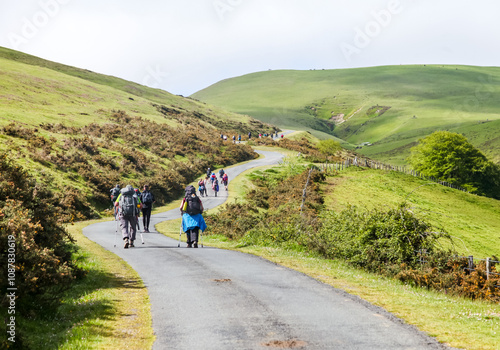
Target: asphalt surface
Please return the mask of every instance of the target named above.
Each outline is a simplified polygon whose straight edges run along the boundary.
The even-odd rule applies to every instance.
[[[268,349],[444,349],[441,344],[380,308],[293,270],[285,268],[253,255],[207,247],[187,250],[184,235],[182,245],[178,247],[179,241],[164,236],[151,229],[157,223],[180,217],[179,209],[152,216],[150,232],[142,234],[146,243],[142,245],[138,234],[135,248],[123,249],[122,241],[118,238],[114,248],[116,225],[114,221],[87,226],[83,231],[86,236],[124,259],[139,273],[147,288],[150,296],[153,326],[156,337],[153,349],[173,349],[177,350]],[[253,167],[277,163],[283,155],[271,152],[262,152],[266,157],[226,170],[230,180],[242,172]],[[217,198],[210,189],[209,196],[202,198],[205,208],[212,208],[223,203],[227,198],[227,192],[222,188]]]

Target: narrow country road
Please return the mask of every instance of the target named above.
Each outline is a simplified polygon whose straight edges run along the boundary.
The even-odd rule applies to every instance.
[[[141,275],[150,295],[153,324],[156,340],[152,349],[199,350],[271,349],[275,348],[318,349],[444,349],[444,346],[383,310],[337,289],[319,282],[303,274],[280,266],[258,257],[237,252],[206,247],[197,249],[186,249],[184,234],[182,246],[178,249],[178,241],[164,236],[154,231],[143,236],[146,242],[143,246],[138,235],[136,247],[132,249],[123,249],[121,240],[113,248],[116,227],[113,221],[88,226],[83,230],[86,236],[124,259]],[[242,172],[253,167],[277,163],[283,155],[273,152],[260,152],[266,157],[226,170],[230,180]],[[216,199],[210,189],[208,197],[202,198],[206,208],[212,208],[223,203],[228,195],[223,189]],[[152,224],[180,217],[179,209],[152,216]]]

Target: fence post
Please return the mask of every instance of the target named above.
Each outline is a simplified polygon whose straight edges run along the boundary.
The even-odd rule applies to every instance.
[[[469,270],[472,271],[473,271],[474,267],[473,256],[471,255],[472,256],[468,256],[468,262]]]
[[[486,258],[486,276],[487,280],[489,280],[490,270],[490,258]]]

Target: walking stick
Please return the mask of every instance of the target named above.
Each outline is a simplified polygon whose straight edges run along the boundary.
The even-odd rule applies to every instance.
[[[179,234],[179,240],[178,247],[180,247],[181,239],[182,229],[182,225],[181,223]]]
[[[139,219],[137,216],[137,227],[139,231],[141,238],[142,244],[144,244],[144,241],[142,231],[140,230]]]
[[[115,232],[114,247],[116,248],[117,233],[118,231],[118,221],[115,215],[116,227]]]

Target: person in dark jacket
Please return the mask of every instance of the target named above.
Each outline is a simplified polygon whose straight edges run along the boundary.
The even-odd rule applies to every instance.
[[[145,233],[149,233],[149,227],[151,215],[152,208],[154,203],[155,203],[155,199],[153,193],[149,191],[149,185],[144,185],[143,190],[143,191],[140,196],[141,201],[142,203],[143,225],[143,230]]]

